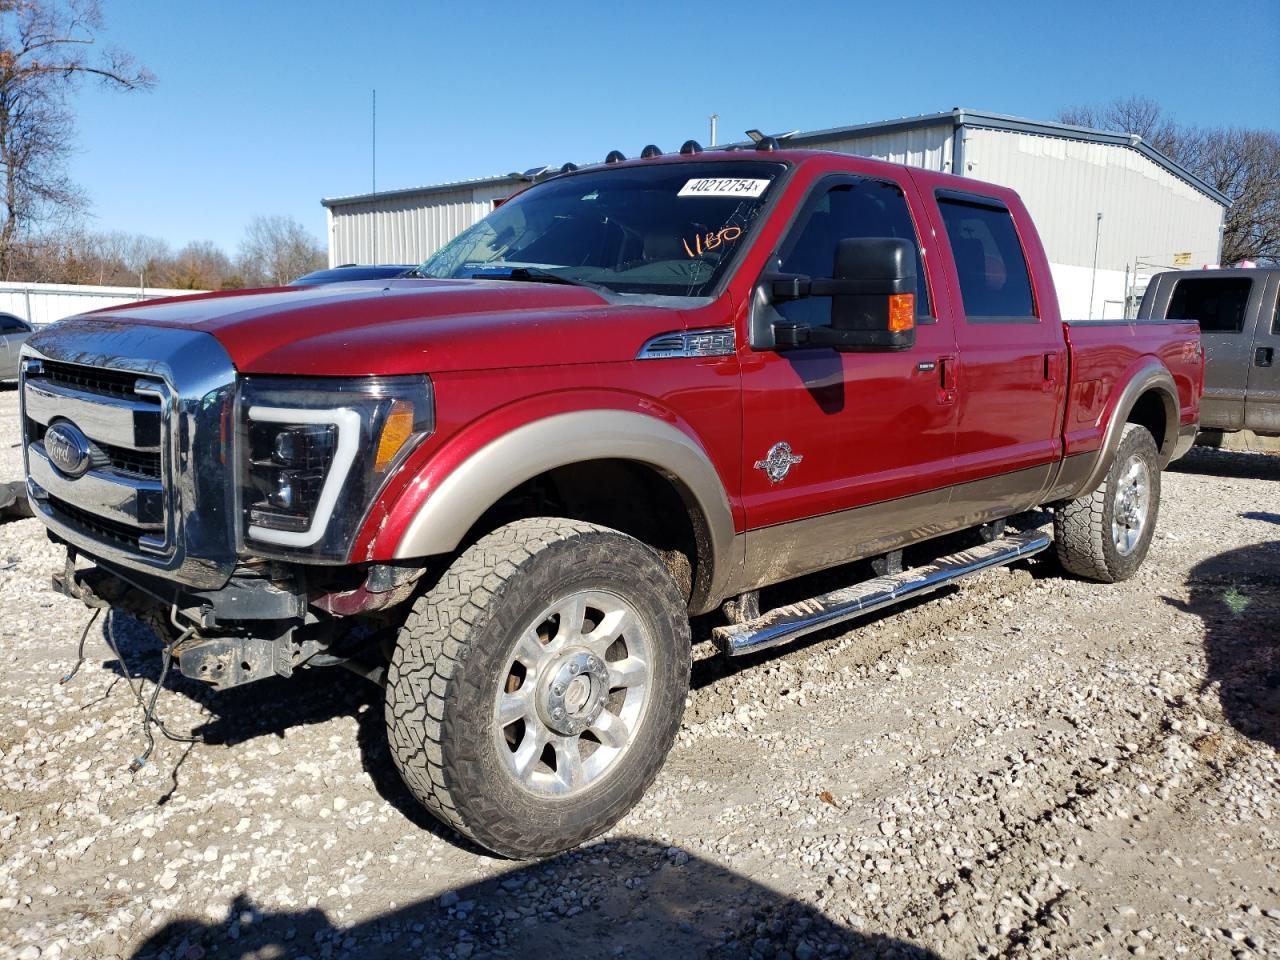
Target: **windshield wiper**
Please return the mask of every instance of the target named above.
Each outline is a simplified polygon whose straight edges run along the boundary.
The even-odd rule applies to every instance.
[[[603,289],[600,285],[583,280],[567,277],[542,268],[541,267],[512,267],[508,273],[495,273],[473,274],[473,279],[511,280],[527,282],[543,282],[579,286],[599,291]]]

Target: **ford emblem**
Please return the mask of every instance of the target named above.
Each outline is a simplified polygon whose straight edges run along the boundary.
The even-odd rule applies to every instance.
[[[73,424],[63,421],[50,426],[44,435],[44,446],[49,459],[60,472],[69,477],[76,478],[87,472],[91,464],[91,445],[89,440],[80,429]]]

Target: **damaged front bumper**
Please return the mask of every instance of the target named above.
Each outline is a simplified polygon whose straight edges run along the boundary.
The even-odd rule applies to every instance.
[[[218,691],[273,676],[290,677],[299,666],[344,665],[373,680],[381,674],[348,655],[334,655],[340,635],[354,632],[336,629],[347,617],[375,614],[409,598],[423,568],[376,565],[350,572],[354,582],[308,588],[305,568],[268,562],[236,568],[224,587],[203,591],[95,559],[90,566],[78,566],[76,552],[69,549],[64,569],[53,576],[54,589],[93,608],[116,608],[150,623],[184,676],[210,684]]]

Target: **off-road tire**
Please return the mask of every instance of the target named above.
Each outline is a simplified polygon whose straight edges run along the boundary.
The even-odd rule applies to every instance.
[[[690,628],[684,601],[670,572],[656,553],[638,540],[606,527],[559,518],[531,518],[510,523],[483,537],[455,560],[435,586],[417,598],[400,632],[388,671],[384,718],[394,762],[412,793],[434,816],[484,847],[511,858],[543,857],[574,847],[612,827],[641,797],[659,772],[677,733],[688,689],[691,663]],[[558,595],[576,589],[606,590],[626,599],[649,629],[652,680],[646,708],[627,749],[605,776],[579,794],[563,798],[544,798],[524,790],[502,765],[494,738],[494,702],[505,666],[528,619]]]
[[[1054,528],[1056,551],[1061,565],[1070,572],[1082,577],[1105,583],[1119,582],[1133,576],[1142,563],[1149,548],[1158,516],[1160,493],[1159,453],[1151,433],[1141,425],[1130,423],[1124,426],[1119,445],[1103,483],[1092,493],[1068,502],[1054,512]],[[1118,505],[1117,488],[1136,459],[1145,462],[1149,478],[1149,503],[1140,537],[1129,554],[1121,554],[1112,535],[1112,525]]]

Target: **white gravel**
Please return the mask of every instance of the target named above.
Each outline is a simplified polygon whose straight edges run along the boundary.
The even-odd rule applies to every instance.
[[[218,695],[182,678],[170,678],[159,709],[171,730],[202,735],[195,746],[160,740],[150,763],[134,776],[126,767],[142,747],[138,708],[103,635],[110,628],[149,692],[158,663],[150,633],[124,616],[92,628],[86,665],[62,687],[89,612],[48,588],[61,556],[34,519],[0,524],[0,958],[510,956],[807,958],[861,956],[1230,957],[1280,954],[1280,457],[1199,450],[1165,479],[1158,540],[1138,577],[1111,588],[1063,578],[1049,559],[984,575],[953,591],[798,648],[728,667],[700,643],[686,723],[659,782],[613,832],[582,850],[534,865],[495,860],[465,845],[415,808],[386,756],[379,690],[346,672],[315,671]],[[0,480],[18,476],[16,393],[0,387]]]

